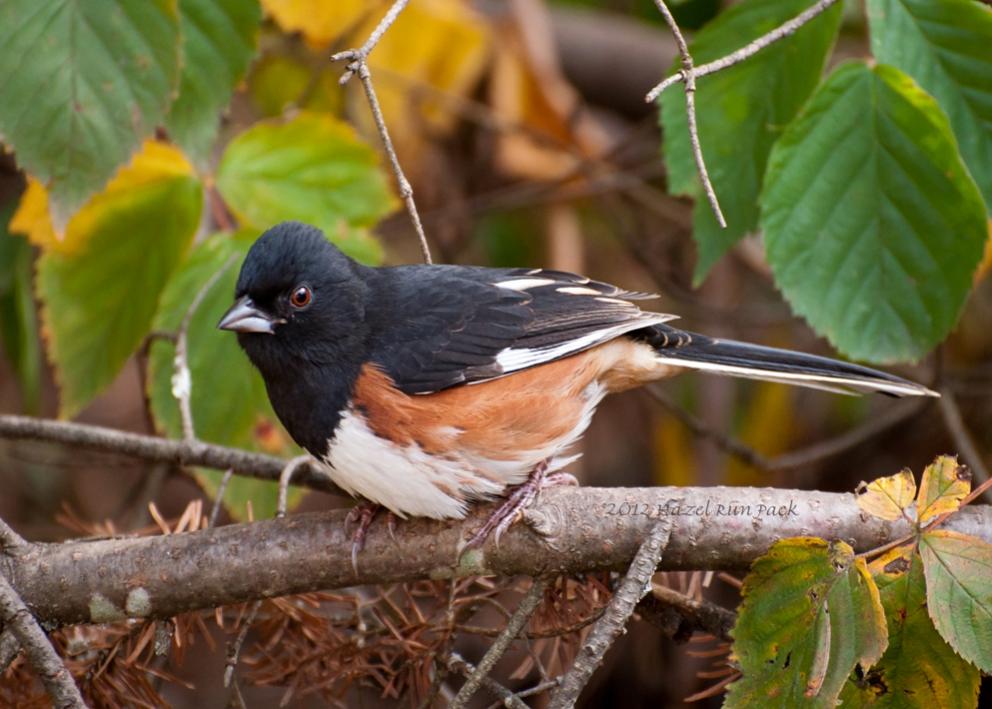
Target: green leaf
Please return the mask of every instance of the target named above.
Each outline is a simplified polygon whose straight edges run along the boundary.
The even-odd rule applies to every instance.
[[[781,540],[755,562],[742,587],[743,598],[734,632],[734,652],[744,676],[729,686],[725,707],[794,706],[834,707],[842,686],[856,665],[866,669],[879,660],[886,646],[886,626],[878,592],[863,562],[846,543],[807,538]]]
[[[700,283],[712,266],[738,239],[756,228],[759,214],[758,198],[771,146],[816,87],[839,27],[842,3],[838,3],[790,36],[766,48],[742,63],[697,80],[696,103],[700,141],[707,167],[729,227],[720,229],[702,192],[689,144],[684,93],[679,85],[663,93],[661,101],[665,161],[668,170],[670,192],[695,197],[693,234],[699,251],[694,280]],[[814,0],[745,0],[722,13],[696,36],[689,49],[697,65],[722,57],[807,9]]]
[[[922,534],[920,549],[926,577],[928,608],[931,619],[942,637],[964,658],[986,673],[992,672],[992,545],[978,538],[947,530],[938,530]]]
[[[37,322],[32,294],[32,250],[27,240],[11,235],[7,227],[14,205],[12,203],[0,210],[0,288],[0,341],[18,380],[24,413],[37,414],[40,406],[41,360]]]
[[[19,165],[45,183],[51,194],[56,221],[62,224],[88,197],[101,188],[165,116],[178,78],[179,42],[176,0],[104,0],[100,2],[80,2],[76,0],[5,0],[0,7],[0,139],[14,149]]]
[[[255,51],[261,14],[257,0],[179,0],[181,23],[183,58],[178,97],[170,110],[166,125],[175,141],[192,157],[202,164],[208,158],[219,127],[219,112],[229,103],[234,87],[244,74]]]
[[[960,158],[947,120],[935,101],[895,68],[850,62],[834,71],[776,145],[770,160],[762,202],[762,219],[768,259],[776,282],[795,312],[805,317],[814,328],[850,357],[878,362],[917,359],[942,340],[953,327],[964,304],[986,240],[985,210],[980,194]]]
[[[992,67],[992,10],[972,0],[868,0],[872,52],[879,61],[896,66],[914,78],[921,87],[934,96],[947,114],[960,147],[960,153],[983,193],[987,209],[992,210]]]
[[[284,455],[298,454],[282,431],[268,402],[263,381],[238,345],[233,333],[218,330],[216,324],[233,301],[234,288],[241,263],[257,232],[242,232],[234,235],[217,234],[198,246],[166,286],[154,324],[155,331],[176,333],[194,298],[214,275],[226,268],[205,295],[191,320],[187,336],[188,348],[187,359],[191,376],[191,404],[195,433],[199,439],[240,448]],[[172,393],[175,346],[169,341],[156,341],[151,348],[149,363],[149,395],[152,413],[158,427],[174,439],[182,436],[181,420],[177,403]],[[256,517],[271,517],[276,511],[277,485],[270,482],[235,476],[229,483],[225,496],[226,506],[236,518],[245,517],[246,502],[250,500]],[[196,470],[196,478],[209,494],[215,494],[221,475],[218,471]]]
[[[93,216],[87,239],[78,251],[68,254],[49,251],[39,261],[36,286],[43,305],[43,317],[49,340],[48,353],[55,366],[61,386],[61,415],[70,417],[110,384],[149,331],[163,286],[187,250],[198,225],[203,194],[198,180],[188,175],[176,175],[131,187],[102,204]]]
[[[841,696],[843,706],[929,709],[933,707],[973,707],[977,705],[980,674],[977,669],[959,657],[937,632],[927,612],[926,589],[922,560],[913,545],[909,544],[892,550],[870,564],[870,570],[878,588],[886,616],[889,640],[888,648],[876,667],[848,682]]]
[[[350,126],[328,115],[304,112],[289,121],[261,121],[235,138],[227,147],[218,169],[217,185],[225,200],[244,225],[264,229],[284,220],[299,220],[321,228],[342,250],[365,262],[377,262],[382,258],[378,244],[365,230],[391,211],[395,204],[375,152],[357,137]]]

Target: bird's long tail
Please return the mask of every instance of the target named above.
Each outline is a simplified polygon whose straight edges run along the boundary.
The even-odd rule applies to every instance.
[[[778,382],[847,394],[879,392],[894,396],[940,396],[935,392],[924,386],[897,376],[863,366],[819,356],[736,341],[708,337],[660,324],[638,332],[656,348],[662,363],[738,377]]]

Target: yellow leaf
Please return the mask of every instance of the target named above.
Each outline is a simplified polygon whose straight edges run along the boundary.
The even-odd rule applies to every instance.
[[[267,15],[271,17],[284,32],[300,32],[307,44],[315,49],[324,50],[336,39],[348,32],[364,19],[375,12],[377,22],[379,13],[375,11],[385,4],[383,0],[261,0],[261,4]]]
[[[873,560],[868,566],[871,575],[878,581],[883,581],[882,586],[906,573],[911,567],[915,550],[915,541],[891,549]]]
[[[912,472],[907,468],[894,475],[877,479],[868,484],[862,483],[857,487],[857,503],[860,509],[876,517],[891,521],[899,519],[912,504],[915,498],[917,488]]]
[[[92,233],[95,224],[109,205],[124,200],[138,188],[164,180],[195,174],[192,166],[177,147],[149,140],[127,165],[121,168],[103,191],[95,195],[75,214],[70,218],[62,235],[56,232],[49,209],[47,190],[38,180],[31,177],[9,226],[11,232],[22,234],[44,250],[62,254],[77,253]]]
[[[970,493],[971,473],[965,466],[960,465],[955,456],[940,456],[924,470],[920,487],[918,505],[920,522],[925,523],[939,515],[959,509],[962,500]]]
[[[369,65],[376,82],[377,94],[392,138],[405,159],[413,159],[423,143],[422,137],[425,127],[430,133],[446,132],[455,125],[457,115],[451,102],[464,101],[478,83],[489,58],[490,34],[484,19],[462,0],[419,0],[407,6],[370,55]],[[360,45],[374,28],[379,18],[371,18],[351,35],[351,44]],[[374,129],[367,109],[357,113],[370,131]],[[352,98],[364,102],[365,98],[356,85]]]

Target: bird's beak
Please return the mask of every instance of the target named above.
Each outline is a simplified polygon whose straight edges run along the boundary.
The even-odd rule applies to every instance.
[[[250,297],[246,295],[237,300],[234,304],[225,314],[217,325],[219,329],[245,333],[260,333],[273,334],[276,325],[284,321],[273,317],[258,308],[253,302]]]

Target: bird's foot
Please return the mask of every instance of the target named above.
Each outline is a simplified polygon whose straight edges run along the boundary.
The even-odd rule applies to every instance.
[[[382,508],[379,504],[365,501],[355,505],[349,512],[345,520],[345,531],[352,525],[357,525],[352,538],[352,549],[351,558],[353,568],[357,576],[358,570],[358,555],[364,549],[367,533],[373,520]],[[395,514],[391,511],[387,511],[387,528],[390,536],[395,542],[395,535],[397,519]]]
[[[527,480],[514,488],[500,506],[495,509],[480,529],[467,541],[465,549],[481,547],[491,534],[497,546],[502,535],[522,514],[544,488],[564,485],[578,485],[576,478],[569,473],[559,472],[547,475],[548,461],[542,461],[532,472]]]

